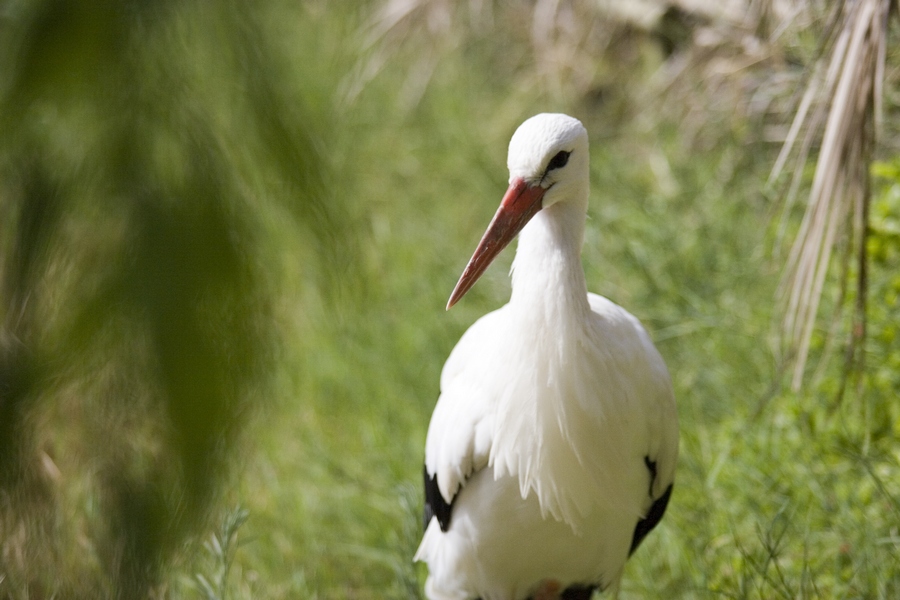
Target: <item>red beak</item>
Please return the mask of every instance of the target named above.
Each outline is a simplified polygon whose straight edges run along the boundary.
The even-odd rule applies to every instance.
[[[509,244],[528,222],[542,207],[542,198],[546,190],[538,185],[530,185],[520,178],[516,178],[511,183],[503,198],[499,207],[468,264],[455,287],[448,301],[446,309],[448,310],[461,299],[474,284],[500,252]]]

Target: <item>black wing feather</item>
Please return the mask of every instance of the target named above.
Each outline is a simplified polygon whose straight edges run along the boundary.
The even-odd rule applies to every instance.
[[[450,503],[446,502],[441,493],[438,485],[437,474],[430,476],[428,472],[427,467],[423,467],[425,497],[424,512],[424,528],[427,529],[429,523],[433,517],[437,517],[441,530],[445,532],[448,530],[450,523],[453,503],[455,502],[455,496]]]
[[[560,596],[561,600],[591,600],[594,591],[600,586],[594,585],[574,585],[565,589]]]
[[[654,527],[659,523],[663,516],[667,507],[673,487],[671,483],[662,495],[654,501],[645,517],[636,523],[631,546],[629,552],[629,556],[635,552],[641,542]],[[650,484],[651,495],[654,482],[657,474],[656,463],[649,460],[649,457],[645,457],[645,463],[651,475]]]

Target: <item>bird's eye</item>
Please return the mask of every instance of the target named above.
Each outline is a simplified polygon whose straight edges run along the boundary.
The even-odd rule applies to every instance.
[[[548,171],[564,167],[567,163],[571,152],[564,151],[560,151],[552,158],[548,165],[547,170]]]

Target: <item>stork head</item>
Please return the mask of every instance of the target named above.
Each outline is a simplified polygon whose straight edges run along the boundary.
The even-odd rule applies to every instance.
[[[589,179],[588,137],[585,129],[579,120],[563,114],[542,113],[530,118],[520,125],[512,137],[509,145],[507,165],[510,173],[509,186],[498,209],[458,282],[447,304],[448,310],[469,290],[494,259],[539,211],[561,202],[587,202]]]

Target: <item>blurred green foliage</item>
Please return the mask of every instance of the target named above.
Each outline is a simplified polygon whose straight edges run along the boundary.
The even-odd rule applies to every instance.
[[[875,193],[871,209],[870,230],[867,237],[867,242],[872,274],[868,291],[867,330],[868,336],[866,358],[871,364],[867,374],[867,383],[877,395],[886,401],[876,403],[876,410],[872,417],[872,427],[876,435],[894,438],[900,428],[900,406],[888,399],[896,399],[900,393],[900,313],[900,158],[896,157],[889,162],[876,162],[872,168]]]
[[[299,234],[323,271],[340,268],[346,276],[348,250],[339,201],[325,194],[326,166],[314,144],[330,115],[287,92],[281,81],[284,57],[269,46],[261,9],[241,2],[148,2],[39,0],[3,3],[0,97],[0,206],[3,214],[2,345],[0,349],[0,537],[3,547],[0,589],[13,596],[144,597],[162,581],[161,569],[188,534],[202,530],[215,487],[226,473],[226,456],[255,403],[265,400],[280,342],[271,314],[278,282],[266,267],[273,259],[263,241],[283,229]],[[82,540],[87,561],[71,556],[75,540]],[[312,267],[306,273],[312,281],[323,280]]]

